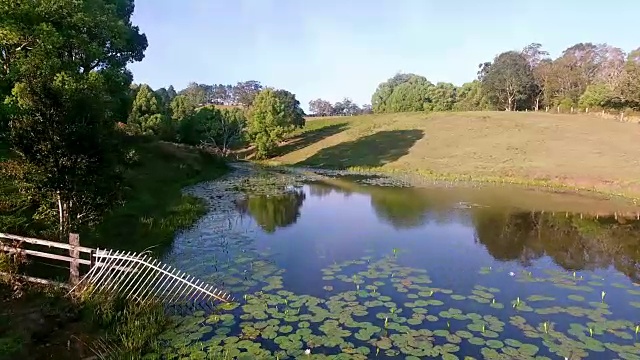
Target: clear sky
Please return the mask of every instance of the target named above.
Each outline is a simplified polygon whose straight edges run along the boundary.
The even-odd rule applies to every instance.
[[[608,43],[628,51],[640,47],[638,20],[640,0],[539,0],[535,1],[509,0],[476,1],[472,0],[137,0],[133,22],[147,35],[149,44],[144,61],[130,66],[136,83],[149,83],[154,89],[172,84],[178,90],[184,88],[189,82],[234,84],[239,81],[258,80],[264,85],[287,89],[295,94],[306,110],[308,101],[319,97],[334,102],[348,96],[359,104],[369,103],[376,86],[399,71],[424,75],[432,82],[446,81],[459,85],[475,78],[478,63],[491,60],[498,52],[520,49],[532,42],[540,42],[554,57],[573,44],[581,42]]]

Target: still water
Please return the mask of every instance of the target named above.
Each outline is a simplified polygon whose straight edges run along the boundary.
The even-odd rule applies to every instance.
[[[256,195],[240,195],[232,183],[204,186],[192,190],[211,200],[212,210],[196,227],[179,235],[168,260],[183,270],[232,292],[238,301],[217,313],[198,312],[192,316],[177,318],[180,326],[166,335],[168,354],[249,359],[326,358],[349,359],[387,358],[502,359],[640,359],[640,226],[634,206],[577,195],[556,194],[522,189],[456,187],[399,188],[368,185],[358,181],[334,178]]]

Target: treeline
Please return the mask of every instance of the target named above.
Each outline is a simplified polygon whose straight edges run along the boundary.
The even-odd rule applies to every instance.
[[[269,156],[289,132],[304,125],[304,114],[295,95],[288,91],[266,88],[256,81],[247,81],[234,86],[193,84],[178,93],[171,87],[154,91],[147,85],[131,86],[133,77],[126,65],[142,60],[148,44],[146,36],[131,22],[134,9],[134,0],[101,0],[69,1],[40,0],[36,1],[7,1],[0,6],[0,142],[9,146],[12,156],[0,163],[2,185],[18,191],[28,199],[28,204],[19,204],[20,209],[34,210],[33,217],[57,224],[61,238],[82,224],[93,223],[122,199],[124,172],[133,165],[129,135],[137,135],[198,145],[202,144],[215,146],[225,152],[235,143],[243,141],[254,145],[257,158]],[[219,109],[217,104],[230,105],[225,109]],[[0,211],[14,211],[2,205]]]
[[[309,109],[313,116],[349,116],[372,113],[371,105],[366,104],[360,107],[349,98],[345,98],[341,101],[333,104],[327,100],[319,99],[311,100],[309,103]]]
[[[533,43],[518,51],[509,51],[499,54],[492,61],[479,64],[477,79],[458,87],[450,83],[432,83],[424,76],[400,73],[380,84],[372,96],[372,110],[376,113],[419,111],[450,111],[497,110],[516,111],[548,109],[558,107],[563,110],[599,108],[603,109],[640,110],[640,48],[627,53],[619,48],[606,44],[579,43],[568,48],[556,59],[551,59],[540,43]]]
[[[132,85],[128,94],[130,100],[126,117],[121,125],[129,134],[151,136],[162,140],[213,147],[225,155],[231,148],[248,143],[255,145],[258,158],[270,155],[284,137],[295,128],[304,125],[304,114],[295,95],[288,91],[263,87],[258,81],[251,80],[234,85],[207,85],[192,83],[186,88],[178,92],[171,86],[154,90],[146,84]]]

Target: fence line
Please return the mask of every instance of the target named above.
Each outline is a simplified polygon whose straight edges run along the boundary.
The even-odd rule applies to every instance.
[[[73,286],[77,284],[80,280],[80,265],[86,265],[90,267],[94,266],[95,256],[95,249],[80,246],[79,234],[69,234],[69,243],[63,243],[40,239],[26,237],[4,233],[0,233],[0,251],[13,255],[30,256],[44,258],[64,262],[69,264],[69,283]],[[69,254],[68,256],[36,250],[23,248],[25,244],[33,245],[43,247],[67,250]],[[55,283],[45,279],[39,279],[26,276],[19,276],[27,281],[45,283]],[[88,259],[81,258],[81,254],[88,254]]]

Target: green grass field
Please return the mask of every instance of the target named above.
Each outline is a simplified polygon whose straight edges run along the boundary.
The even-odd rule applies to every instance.
[[[622,123],[593,116],[548,114],[544,113],[466,112],[462,113],[404,113],[316,119],[309,119],[305,128],[281,147],[280,155],[272,160],[278,164],[332,168],[374,168],[385,171],[408,171],[436,178],[494,181],[536,185],[563,186],[617,193],[636,197],[640,196],[640,145],[640,125],[632,123]]]

